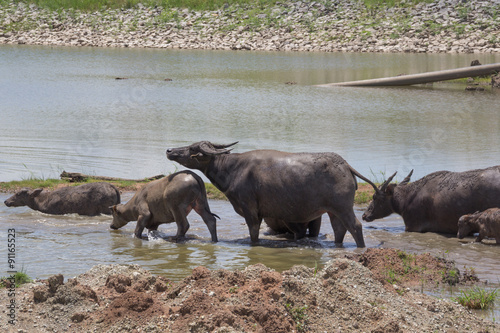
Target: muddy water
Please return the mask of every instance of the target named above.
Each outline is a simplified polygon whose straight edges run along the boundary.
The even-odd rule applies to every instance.
[[[200,217],[194,211],[188,216],[191,226],[185,242],[177,243],[171,240],[176,232],[175,224],[162,225],[157,232],[147,234],[148,240],[138,240],[133,237],[135,222],[131,222],[121,229],[116,231],[109,228],[111,216],[87,217],[75,215],[55,216],[33,211],[26,207],[8,208],[2,203],[9,195],[0,194],[0,231],[15,228],[16,236],[16,265],[33,277],[44,278],[56,273],[61,273],[67,278],[75,276],[98,264],[138,264],[155,273],[164,275],[173,280],[180,280],[191,273],[193,268],[202,265],[210,269],[242,269],[247,265],[262,263],[279,271],[287,270],[294,265],[305,265],[309,267],[320,267],[332,258],[364,250],[356,248],[354,241],[348,232],[343,247],[336,247],[333,240],[333,233],[328,220],[324,215],[320,236],[316,239],[293,240],[281,235],[270,235],[263,223],[260,245],[251,245],[243,218],[236,214],[227,201],[210,200],[211,210],[221,217],[218,226],[219,243],[210,243],[210,234]],[[500,285],[500,247],[482,244],[460,242],[457,238],[433,234],[406,233],[400,216],[392,215],[382,220],[370,223],[363,222],[366,247],[393,247],[413,253],[429,252],[456,261],[460,270],[465,266],[474,268],[479,278],[489,281],[492,287]],[[450,288],[433,295],[440,297],[455,297],[459,290]],[[480,313],[488,318],[499,318],[499,309]],[[355,207],[356,216],[361,220],[364,207]],[[4,232],[0,244],[8,244]],[[129,200],[131,193],[123,195],[123,201]]]
[[[171,238],[176,232],[175,224],[163,224],[157,233],[148,234],[149,241],[133,239],[134,221],[117,231],[109,229],[111,216],[87,217],[76,215],[55,216],[34,211],[26,207],[9,208],[0,203],[0,229],[5,230],[12,227],[16,229],[19,261],[31,276],[43,278],[60,271],[67,276],[76,275],[99,263],[136,263],[144,266],[156,273],[166,273],[173,280],[184,278],[195,266],[204,265],[211,269],[237,269],[260,262],[280,271],[285,270],[296,264],[301,264],[311,267],[323,264],[331,258],[350,252],[359,252],[352,238],[348,232],[343,247],[336,247],[333,241],[333,231],[325,214],[319,239],[292,240],[280,235],[269,235],[264,223],[261,232],[261,243],[257,246],[252,246],[249,240],[247,227],[242,217],[236,214],[227,201],[210,200],[211,209],[221,217],[218,226],[219,243],[211,244],[209,231],[195,211],[188,216],[191,225],[186,243],[174,243]],[[473,267],[481,279],[496,283],[500,282],[499,246],[461,242],[457,238],[430,233],[406,233],[400,216],[392,215],[384,219],[369,223],[363,222],[366,247],[392,247],[418,253],[426,252],[456,260],[459,266]],[[355,210],[357,217],[361,220],[363,208],[357,206]],[[0,193],[0,201],[4,201],[8,196]],[[123,201],[127,201],[131,194],[124,194]]]

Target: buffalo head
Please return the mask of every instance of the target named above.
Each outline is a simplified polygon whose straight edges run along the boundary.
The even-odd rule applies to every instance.
[[[4,203],[7,207],[17,207],[29,205],[30,202],[33,202],[34,198],[38,196],[43,190],[42,188],[32,190],[27,188],[23,188],[12,196],[7,199]]]
[[[477,220],[480,213],[479,211],[478,211],[474,213],[461,216],[458,221],[458,229],[457,238],[462,239],[467,236],[475,232],[479,232],[479,228],[477,224]]]
[[[236,142],[226,145],[220,145],[205,141],[194,143],[189,146],[167,149],[166,154],[168,159],[176,162],[188,168],[203,170],[213,158],[215,156],[228,153],[232,150],[227,148],[236,144]]]
[[[129,220],[125,219],[122,215],[122,210],[123,204],[117,204],[119,205],[114,205],[110,207],[109,207],[112,213],[113,219],[110,228],[116,230],[128,224]]]
[[[396,172],[385,181],[380,187],[376,188],[372,201],[362,216],[363,220],[368,222],[388,216],[394,212],[392,204],[392,200],[394,193],[395,188],[398,186],[406,185],[410,180],[413,170],[411,170],[407,177],[399,184],[389,184],[395,176],[397,172]]]

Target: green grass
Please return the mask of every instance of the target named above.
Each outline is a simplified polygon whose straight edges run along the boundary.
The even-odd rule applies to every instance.
[[[21,271],[14,274],[14,282],[17,289],[20,285],[27,283],[32,282],[32,279],[23,271]],[[0,288],[5,288],[10,280],[6,280],[9,278],[7,277],[0,277]]]
[[[498,293],[497,289],[491,290],[493,291],[488,291],[482,288],[476,287],[466,291],[461,290],[461,295],[453,299],[460,304],[470,309],[486,309],[490,307],[494,303]]]
[[[12,193],[24,188],[29,188],[33,189],[40,188],[45,188],[51,190],[55,189],[58,186],[73,186],[80,185],[85,183],[102,181],[101,180],[89,179],[84,182],[70,182],[66,180],[56,179],[29,178],[24,180],[5,182],[0,182],[0,192],[8,193]],[[211,183],[205,183],[208,198],[218,200],[227,200],[227,197]],[[121,191],[136,191],[135,186],[138,182],[127,180],[123,180],[119,181],[109,181]],[[373,193],[372,189],[367,191],[365,190],[357,191],[355,197],[355,204],[365,204],[371,201]]]
[[[18,190],[22,188],[33,188],[31,189],[40,188],[54,189],[57,185],[67,183],[66,181],[57,179],[46,179],[28,178],[30,179],[19,180],[21,181],[1,182],[0,185],[0,192],[13,192]]]
[[[94,11],[106,8],[117,9],[128,8],[132,8],[136,6],[140,3],[147,7],[151,7],[160,6],[164,8],[189,8],[195,10],[211,10],[223,8],[227,5],[247,5],[262,8],[268,6],[272,6],[276,4],[277,0],[26,0],[17,2],[33,3],[40,7],[47,8],[52,10],[63,9],[67,9],[71,8],[86,11]],[[390,0],[386,1],[382,0],[364,0],[365,5],[369,8],[382,7],[406,7],[421,3],[427,3],[434,2],[434,0]],[[0,0],[0,4],[5,4],[11,2],[10,0]]]
[[[72,8],[84,11],[96,11],[104,8],[117,9],[126,9],[135,7],[139,4],[150,7],[160,6],[164,8],[189,8],[195,10],[212,10],[222,8],[227,4],[244,4],[264,6],[275,4],[277,0],[27,0],[19,2],[33,3],[40,7],[53,10],[62,9],[68,9]],[[0,0],[0,3],[9,3],[9,0]]]
[[[305,332],[305,328],[307,320],[307,315],[306,310],[308,309],[307,305],[306,305],[302,307],[294,307],[289,303],[288,302],[285,306],[291,316],[295,322],[296,324],[296,328],[298,332]]]
[[[378,7],[376,6],[392,8],[393,7],[402,7],[400,6],[407,7],[413,5],[415,5],[421,3],[432,3],[436,1],[434,0],[364,0],[365,5],[369,8],[372,7]]]
[[[355,196],[354,202],[357,204],[366,204],[372,201],[373,192],[371,191],[356,191]]]
[[[212,199],[221,200],[227,200],[226,196],[212,184],[210,183],[205,183],[207,194],[208,198]]]

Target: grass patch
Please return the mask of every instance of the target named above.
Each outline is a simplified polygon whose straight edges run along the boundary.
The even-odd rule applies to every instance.
[[[490,291],[484,289],[477,286],[467,291],[462,290],[461,295],[453,299],[453,300],[466,307],[470,309],[486,309],[493,305],[498,293],[497,289]]]
[[[305,332],[306,323],[307,319],[307,315],[306,311],[308,307],[306,305],[302,307],[294,307],[289,303],[288,302],[285,306],[291,316],[295,322],[296,324],[296,328],[298,332]]]
[[[127,9],[136,7],[141,4],[147,7],[180,8],[187,8],[195,10],[213,10],[223,8],[228,5],[238,4],[242,5],[246,4],[254,6],[270,6],[275,4],[277,0],[27,0],[26,3],[31,4],[35,4],[40,7],[52,10],[65,9],[73,9],[91,12],[103,9]],[[0,0],[0,4],[5,4],[11,2],[7,0]]]
[[[367,183],[358,183],[358,188],[355,193],[354,203],[359,205],[364,204],[368,204],[372,199],[373,195],[375,191],[372,186]],[[376,186],[380,185],[377,183],[375,183]]]
[[[416,5],[422,3],[432,3],[436,1],[434,0],[365,0],[363,1],[368,8],[373,7],[385,7],[389,8],[396,7],[408,7],[414,5]]]
[[[75,186],[85,184],[85,183],[102,182],[102,180],[93,179],[89,179],[85,181],[79,182],[71,182],[66,180],[56,179],[39,179],[32,178],[24,180],[5,182],[0,182],[0,192],[9,193],[17,192],[19,190],[23,188],[29,188],[31,189],[42,188],[50,190],[56,189],[57,187],[70,186]],[[119,190],[126,191],[135,191],[137,188],[137,184],[147,183],[146,181],[142,182],[126,180],[121,181],[110,181],[108,182],[116,186]]]
[[[0,185],[0,192],[15,192],[22,188],[31,188],[33,189],[38,188],[42,188],[53,189],[61,184],[69,183],[63,180],[57,179],[46,179],[28,178],[30,179],[19,180],[21,181],[1,182]]]
[[[32,279],[23,271],[19,271],[21,272],[16,272],[13,276],[7,277],[1,277],[0,280],[0,288],[3,288],[10,287],[10,284],[13,282],[17,288],[23,284],[32,282]]]
[[[7,193],[13,193],[23,188],[28,188],[32,189],[41,188],[52,190],[58,187],[65,186],[75,186],[87,183],[103,181],[90,178],[85,181],[79,182],[70,182],[66,180],[53,179],[30,178],[25,180],[5,182],[0,182],[0,192]],[[360,184],[360,188],[356,191],[355,198],[355,204],[365,204],[371,201],[374,191],[370,185],[366,184]],[[113,184],[121,191],[135,191],[143,184],[147,183],[149,181],[116,180],[118,181],[109,181],[109,183]],[[227,200],[227,197],[211,183],[205,183],[208,198],[218,200]]]
[[[160,6],[164,8],[187,8],[195,10],[213,10],[227,7],[233,5],[247,5],[252,7],[261,8],[269,6],[274,6],[279,0],[26,0],[25,2],[29,4],[35,4],[40,7],[52,10],[63,9],[75,9],[85,11],[94,11],[104,9],[127,9],[135,7],[139,4],[149,7]],[[364,3],[367,8],[378,8],[407,7],[422,3],[431,3],[435,0],[364,0]],[[7,4],[11,2],[10,0],[0,0],[0,4]]]
[[[211,183],[205,183],[207,193],[207,197],[211,199],[220,200],[227,200],[227,197]]]

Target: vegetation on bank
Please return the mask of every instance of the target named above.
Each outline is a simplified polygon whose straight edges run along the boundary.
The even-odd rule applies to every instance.
[[[80,182],[71,182],[67,180],[59,179],[28,178],[23,180],[6,182],[0,182],[0,192],[9,193],[13,193],[23,188],[45,188],[49,190],[64,186],[74,186],[89,182],[98,182],[103,180],[95,179],[90,179]],[[374,191],[372,187],[365,183],[359,183],[355,196],[355,204],[365,204],[371,201]],[[149,180],[140,181],[126,180],[115,180],[109,182],[117,187],[122,192],[135,191]],[[221,200],[227,200],[224,194],[220,191],[211,183],[205,183],[207,194],[210,199]]]
[[[140,4],[149,7],[160,6],[164,8],[187,8],[195,10],[214,10],[233,5],[246,5],[257,6],[262,8],[275,5],[279,0],[26,0],[22,1],[16,0],[0,0],[0,4],[15,2],[23,2],[36,5],[43,8],[47,8],[52,10],[63,9],[76,9],[86,11],[93,11],[103,9],[126,9],[135,7]],[[361,0],[367,8],[374,9],[381,6],[388,8],[415,5],[421,3],[431,3],[435,0]]]
[[[494,303],[497,297],[498,293],[497,289],[491,290],[489,291],[479,287],[475,286],[469,290],[462,290],[460,295],[453,299],[460,304],[470,309],[480,309],[482,310],[490,308]]]
[[[239,44],[235,44],[229,36],[227,42],[237,48],[255,49],[261,46],[251,45],[267,36],[289,35],[267,45],[282,50],[308,50],[312,49],[343,50],[358,52],[472,52],[477,49],[484,53],[499,48],[498,22],[500,18],[500,4],[471,1],[452,3],[447,1],[443,4],[438,0],[371,0],[337,1],[323,0],[289,1],[267,0],[0,0],[0,29],[7,39],[17,34],[29,32],[30,39],[43,32],[59,32],[63,29],[84,29],[86,34],[79,44],[69,38],[64,43],[91,46],[130,46],[123,38],[130,38],[140,32],[144,34],[139,44],[148,47],[168,46],[179,47],[179,31],[198,36],[206,44],[208,37],[216,36],[219,44],[231,32],[237,36]],[[95,35],[106,36],[111,40],[103,45],[87,44],[96,39]],[[153,39],[152,30],[160,34]],[[16,41],[21,44],[30,42],[24,40]],[[21,2],[25,6],[16,6]]]
[[[0,288],[11,288],[11,284],[14,283],[15,287],[17,288],[21,286],[23,284],[32,282],[32,280],[24,271],[20,271],[8,277],[0,277]]]

